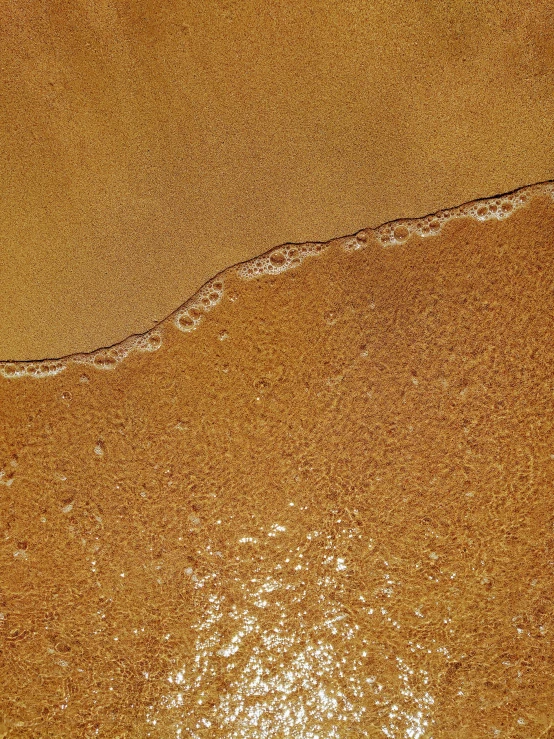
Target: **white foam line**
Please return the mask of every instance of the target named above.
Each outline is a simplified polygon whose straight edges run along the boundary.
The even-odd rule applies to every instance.
[[[41,378],[58,375],[72,364],[86,365],[103,370],[113,369],[133,352],[156,352],[162,345],[165,326],[170,320],[179,331],[188,332],[195,330],[201,323],[205,315],[221,301],[224,293],[224,275],[232,270],[240,279],[249,280],[266,275],[276,275],[297,267],[307,258],[319,255],[331,245],[332,241],[325,243],[287,244],[279,246],[262,255],[228,269],[205,284],[191,299],[147,333],[130,337],[111,347],[54,360],[0,362],[0,375],[8,379],[27,377]],[[374,229],[365,229],[352,236],[336,240],[348,251],[366,248],[371,234],[385,247],[403,244],[413,235],[426,237],[439,234],[447,222],[462,218],[470,218],[481,222],[506,219],[538,196],[550,196],[554,201],[554,181],[524,187],[505,195],[476,201],[420,218],[398,220],[384,224]]]

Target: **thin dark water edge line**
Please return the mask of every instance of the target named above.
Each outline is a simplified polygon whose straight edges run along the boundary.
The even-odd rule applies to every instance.
[[[537,193],[533,193],[533,197],[540,196],[542,188],[552,187],[553,196],[554,200],[554,179],[546,180],[519,186],[511,190],[505,192],[473,199],[459,204],[446,207],[426,214],[421,216],[404,216],[387,221],[374,227],[363,229],[369,232],[374,232],[389,226],[408,221],[420,221],[445,213],[469,206],[488,203],[486,202],[510,197],[522,192],[537,189]],[[355,232],[349,236],[355,236],[359,231]],[[546,197],[546,192],[543,193]]]
[[[333,238],[325,242],[286,242],[270,248],[256,256],[228,266],[210,278],[196,291],[173,311],[145,332],[130,335],[112,344],[86,352],[76,352],[58,357],[24,360],[0,360],[0,375],[6,379],[18,379],[26,376],[37,379],[58,374],[70,364],[92,365],[97,369],[112,369],[134,351],[153,352],[162,347],[161,335],[170,323],[185,333],[195,329],[207,313],[219,303],[224,293],[225,275],[237,274],[242,280],[283,273],[300,265],[306,257],[322,253],[331,245],[343,242],[345,250],[350,251],[365,247],[370,235],[376,236],[383,246],[406,243],[415,232],[426,236],[439,234],[447,221],[468,218],[480,221],[505,219],[540,195],[549,196],[554,200],[554,179],[522,186],[501,194],[479,198],[454,206],[438,210],[423,216],[397,218],[383,223],[375,227],[366,227],[352,234]],[[481,218],[475,210],[500,200],[507,201],[523,196],[523,202],[504,213],[490,213]],[[436,229],[422,233],[422,228],[433,221],[440,223]],[[408,232],[397,238],[394,231],[402,226]],[[280,261],[272,264],[272,256],[285,254]],[[187,316],[187,325],[180,323],[183,316]],[[207,295],[217,295],[206,302]],[[194,317],[194,311],[201,314]]]

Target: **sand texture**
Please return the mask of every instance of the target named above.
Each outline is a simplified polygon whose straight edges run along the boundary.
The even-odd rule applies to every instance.
[[[325,241],[400,217],[412,217],[554,177],[554,25],[552,3],[547,0],[526,3],[388,0],[265,2],[243,1],[123,0],[15,0],[0,7],[0,249],[2,268],[0,299],[0,360],[38,359],[94,350],[151,328],[222,269],[285,242]]]
[[[554,733],[554,430],[553,425],[554,205],[546,190],[518,206],[475,205],[475,217],[429,218],[418,225],[398,223],[325,244],[285,250],[222,276],[206,296],[205,309],[185,308],[170,320],[157,347],[131,352],[108,372],[99,364],[67,363],[58,375],[0,377],[0,736],[33,739],[41,737],[339,738],[368,737],[553,739]]]

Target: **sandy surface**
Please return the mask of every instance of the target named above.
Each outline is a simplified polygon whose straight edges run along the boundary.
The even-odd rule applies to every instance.
[[[355,237],[282,249],[213,280],[204,294],[142,340],[63,363],[0,363],[0,739],[134,737],[205,739],[479,738],[552,739],[554,683],[554,429],[553,425],[554,201],[544,187],[540,196],[473,204],[470,218],[435,217],[359,233]],[[150,328],[223,268],[285,242],[321,242],[396,218],[419,215],[554,177],[553,18],[547,4],[425,3],[209,3],[112,3],[10,3],[0,9],[1,359],[30,359],[93,350]]]
[[[399,2],[201,2],[13,2],[0,9],[0,224],[2,264],[0,359],[33,359],[95,349],[147,329],[177,307],[207,279],[225,267],[284,242],[322,241],[402,216],[414,216],[554,177],[554,147],[552,79],[554,32],[551,4]]]
[[[384,246],[374,236],[337,242],[285,273],[245,280],[229,274],[223,297],[193,333],[169,326],[158,352],[132,355],[112,371],[74,365],[49,378],[0,379],[0,734],[11,739],[122,737],[269,739],[280,737],[503,737],[534,739],[549,737],[554,720],[554,514],[554,431],[552,423],[554,279],[552,198],[538,198],[502,221],[450,220],[439,235],[405,237],[406,229],[393,229],[405,242]]]

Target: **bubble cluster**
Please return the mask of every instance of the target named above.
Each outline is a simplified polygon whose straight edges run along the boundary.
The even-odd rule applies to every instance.
[[[362,229],[352,236],[325,243],[285,244],[272,249],[264,254],[230,269],[241,279],[248,280],[265,275],[276,275],[299,266],[306,258],[319,255],[335,242],[348,251],[366,248],[372,238],[383,246],[401,245],[414,235],[425,237],[440,233],[446,222],[461,218],[471,218],[482,222],[490,220],[503,220],[524,206],[536,196],[548,196],[554,200],[554,182],[546,182],[522,188],[506,195],[475,201],[420,218],[398,220],[384,224],[374,229]],[[105,370],[116,368],[132,351],[155,352],[162,346],[163,324],[171,320],[177,329],[184,332],[194,331],[208,312],[221,301],[224,290],[224,279],[222,273],[207,283],[189,300],[161,324],[145,334],[130,337],[114,346],[55,360],[6,362],[0,362],[0,375],[8,379],[26,377],[41,378],[59,374],[70,364],[84,364]],[[229,293],[229,300],[237,300],[237,293]]]
[[[0,375],[8,379],[12,379],[26,377],[42,378],[56,375],[65,370],[67,365],[64,360],[45,360],[37,362],[0,362]]]
[[[144,334],[132,336],[117,344],[111,347],[98,350],[94,352],[86,354],[79,354],[71,356],[67,361],[73,363],[91,365],[97,369],[108,370],[113,369],[125,359],[130,354],[135,351],[142,352],[150,352],[157,351],[162,345],[162,330],[158,327]]]
[[[177,311],[174,315],[174,324],[180,331],[189,332],[195,329],[201,322],[205,314],[211,310],[220,302],[223,295],[224,285],[222,277],[217,277],[204,285],[196,295]]]
[[[377,228],[373,232],[379,243],[384,246],[398,245],[404,243],[413,235],[425,237],[440,233],[444,225],[449,221],[464,218],[471,218],[482,222],[490,220],[503,220],[527,204],[531,198],[543,194],[548,194],[554,198],[554,186],[536,185],[503,196],[471,202],[455,208],[443,210],[436,213],[422,218],[397,220],[383,225]],[[359,242],[359,236],[366,232],[360,232],[355,239]],[[356,248],[361,248],[363,242]]]
[[[139,336],[136,343],[135,348],[137,351],[146,352],[153,352],[158,350],[162,344],[162,335],[160,330],[152,330],[146,334]]]
[[[83,364],[92,366],[98,369],[113,369],[127,357],[132,351],[147,352],[157,351],[162,346],[162,332],[159,327],[142,335],[132,336],[120,343],[111,347],[102,349],[89,353],[81,353],[57,360],[46,360],[34,362],[0,362],[0,374],[8,379],[26,377],[42,378],[59,374],[66,369],[69,364]],[[89,378],[83,374],[79,382],[88,382]]]
[[[239,265],[236,269],[236,274],[242,279],[248,280],[263,275],[273,275],[281,273],[298,266],[308,257],[320,254],[329,245],[320,243],[307,243],[302,245],[292,244],[288,244],[277,247],[259,257]]]
[[[344,250],[349,251],[354,251],[365,248],[367,246],[370,236],[372,232],[369,228],[368,230],[363,229],[353,236],[347,237],[341,240],[342,246]]]

